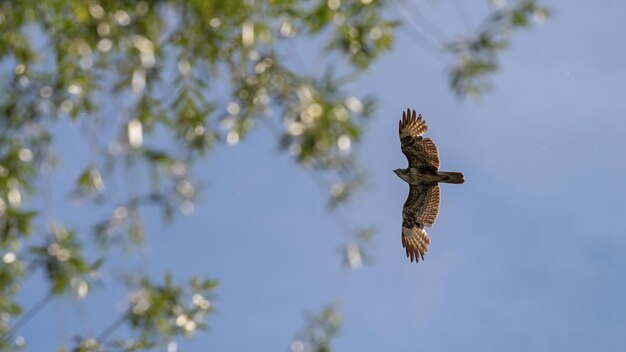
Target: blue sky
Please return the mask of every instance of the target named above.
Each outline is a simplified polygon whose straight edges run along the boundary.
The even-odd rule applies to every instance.
[[[545,1],[554,9],[554,17],[529,31],[515,32],[512,47],[501,56],[502,70],[493,79],[494,90],[478,103],[457,100],[448,88],[444,64],[432,59],[403,32],[393,50],[353,87],[355,96],[373,92],[380,101],[358,153],[370,176],[368,187],[343,213],[352,226],[375,224],[375,264],[356,271],[341,270],[338,246],[346,241],[325,209],[325,200],[307,173],[278,152],[272,136],[261,128],[235,147],[221,147],[195,170],[207,186],[194,214],[163,225],[155,211],[145,214],[150,243],[149,256],[137,259],[138,268],[157,276],[171,269],[177,279],[200,273],[219,279],[215,314],[207,319],[211,330],[180,346],[180,351],[287,351],[295,333],[304,326],[303,313],[337,302],[344,316],[344,326],[335,343],[336,351],[555,351],[622,351],[626,329],[626,185],[626,163],[623,156],[626,149],[626,49],[624,45],[626,2]],[[429,136],[438,144],[442,170],[465,172],[465,185],[442,185],[441,210],[436,224],[430,229],[431,243],[426,261],[417,265],[407,262],[400,240],[401,212],[408,188],[391,170],[407,165],[397,138],[397,121],[408,106],[423,114],[429,126]],[[60,298],[20,331],[28,338],[28,350],[43,351],[67,341],[72,334],[98,333],[120,313],[115,303],[126,296],[122,287],[97,291],[83,303]],[[56,178],[77,172],[79,165],[67,160],[84,158],[86,153],[67,142],[59,142],[60,153],[65,161]],[[434,20],[453,34],[458,22],[444,2],[432,2],[432,17],[448,12],[448,17]],[[24,303],[35,302],[46,288],[30,281],[24,286]],[[81,223],[82,207],[58,207],[57,217]],[[478,10],[469,14],[476,24],[481,17]],[[65,131],[71,142],[79,132]],[[65,202],[65,194],[54,194],[58,202]],[[113,282],[114,272],[109,272],[104,282]]]

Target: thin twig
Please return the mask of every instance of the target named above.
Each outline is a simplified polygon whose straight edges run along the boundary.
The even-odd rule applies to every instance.
[[[51,300],[54,295],[51,290],[47,295],[40,300],[36,305],[27,312],[18,320],[16,322],[2,337],[0,341],[6,341],[20,329],[24,325],[40,312]]]
[[[411,23],[421,24],[424,31],[429,33],[431,36],[436,37],[437,41],[443,42],[447,41],[447,36],[437,25],[432,22],[424,15],[422,13],[418,7],[413,1],[409,0],[399,0],[399,2],[410,15],[414,17],[416,21],[410,22]]]
[[[440,44],[431,39],[423,33],[421,29],[417,28],[410,20],[406,18],[406,12],[399,8],[397,1],[395,9],[405,20],[402,26],[398,27],[408,33],[409,31],[408,36],[412,41],[423,49],[432,60],[437,63],[442,64],[442,57],[439,55],[442,55],[443,49]]]
[[[123,314],[115,320],[100,333],[97,337],[97,341],[101,344],[103,344],[116,329],[130,316],[131,312],[130,308]]]

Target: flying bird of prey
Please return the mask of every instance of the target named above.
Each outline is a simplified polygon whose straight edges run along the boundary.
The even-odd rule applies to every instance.
[[[415,110],[408,109],[403,114],[402,119],[399,124],[399,130],[402,152],[407,157],[409,165],[407,169],[397,169],[393,172],[410,185],[409,195],[403,207],[402,236],[402,244],[406,251],[407,256],[412,261],[419,262],[420,257],[423,261],[430,242],[429,237],[424,228],[431,227],[434,223],[439,212],[440,194],[439,182],[445,183],[460,184],[464,183],[464,175],[459,172],[445,172],[439,171],[439,157],[437,147],[431,139],[421,137],[427,130],[427,126],[420,113],[417,119]]]

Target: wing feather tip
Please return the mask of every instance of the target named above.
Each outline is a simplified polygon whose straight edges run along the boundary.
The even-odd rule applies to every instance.
[[[428,250],[428,245],[430,244],[430,240],[428,235],[422,228],[417,228],[417,232],[415,227],[410,229],[403,227],[402,236],[402,244],[405,249],[407,257],[410,261],[418,263],[420,260],[425,261],[425,255]],[[409,233],[405,234],[405,230],[409,230]]]
[[[399,132],[401,136],[405,135],[409,135],[414,137],[418,137],[424,134],[428,129],[426,124],[423,118],[422,114],[417,114],[416,110],[408,108],[403,112],[402,117],[399,124]]]

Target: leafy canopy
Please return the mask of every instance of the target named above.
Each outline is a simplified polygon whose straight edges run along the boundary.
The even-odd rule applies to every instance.
[[[168,219],[177,212],[191,213],[200,186],[193,178],[192,165],[220,144],[235,145],[260,124],[275,134],[279,147],[290,154],[297,163],[331,180],[329,204],[333,207],[347,200],[364,179],[352,151],[361,139],[365,119],[374,113],[374,98],[352,96],[345,85],[373,65],[382,54],[391,49],[401,23],[389,16],[389,7],[402,6],[403,2],[372,0],[228,0],[163,0],[141,1],[115,0],[0,1],[0,148],[0,313],[0,350],[20,349],[26,342],[16,332],[55,296],[74,295],[80,299],[91,292],[108,257],[117,250],[142,245],[144,237],[141,211],[147,205],[157,206]],[[147,276],[125,280],[129,293],[124,312],[97,336],[79,336],[71,343],[75,351],[100,351],[106,349],[133,351],[165,346],[206,326],[205,317],[212,312],[215,280],[194,277],[188,285],[178,285],[168,273],[159,284]],[[522,0],[508,7],[495,9],[474,36],[445,46],[459,63],[451,69],[451,87],[460,96],[478,94],[485,86],[485,76],[497,68],[497,53],[506,46],[510,30],[528,25],[531,16],[546,15],[548,11],[530,0]],[[28,197],[37,198],[49,190],[45,183],[61,157],[54,152],[55,131],[70,124],[78,125],[93,156],[74,180],[72,196],[101,209],[103,219],[94,219],[91,234],[83,234],[52,214],[49,203],[28,202]],[[326,308],[295,341],[323,351],[330,350],[330,340],[338,331],[341,322],[334,308]],[[49,293],[25,312],[16,299],[22,282],[40,270],[49,285]],[[365,256],[362,252],[373,233],[368,229],[357,232],[355,243],[346,246],[346,264],[357,267]],[[308,42],[320,50],[316,71],[306,70],[313,60],[298,54]],[[126,174],[137,170],[138,164],[150,170],[144,182],[129,184]],[[114,338],[120,325],[133,333],[131,338]]]

